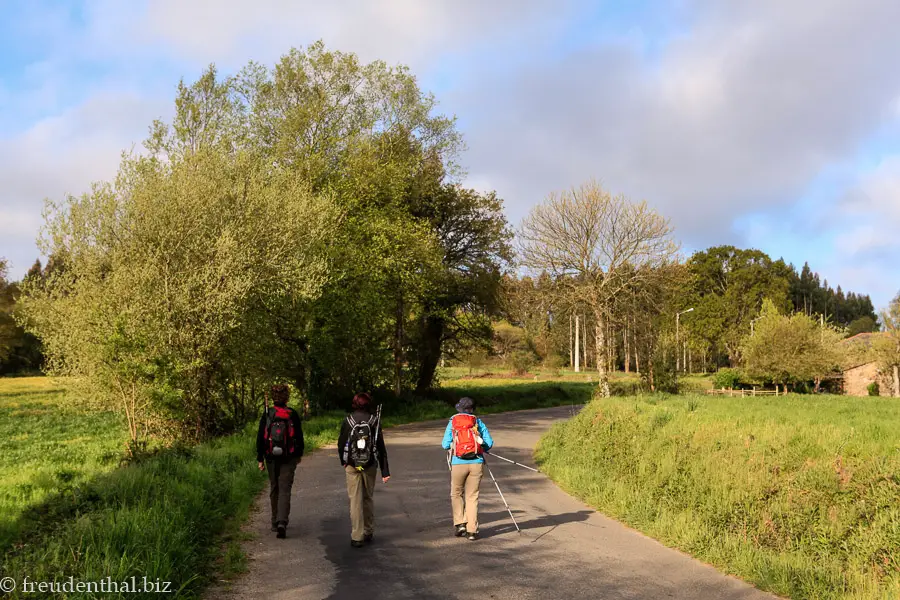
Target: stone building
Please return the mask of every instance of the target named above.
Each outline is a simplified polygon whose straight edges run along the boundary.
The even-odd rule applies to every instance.
[[[867,356],[866,350],[871,346],[872,340],[886,334],[879,332],[872,333],[862,333],[843,340],[841,343],[848,346],[852,349],[849,354],[853,357],[844,369],[842,376],[842,388],[844,394],[855,396],[869,396],[869,386],[873,383],[879,383],[879,396],[891,396],[893,382],[891,374],[882,372],[877,363]]]

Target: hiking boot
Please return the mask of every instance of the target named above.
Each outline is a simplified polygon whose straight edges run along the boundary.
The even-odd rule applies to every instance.
[[[455,526],[455,536],[457,537],[461,537],[466,535],[466,524],[458,524],[456,525]]]
[[[479,535],[476,531],[476,533],[467,533],[466,538],[470,541],[474,541],[479,539]]]
[[[276,532],[278,528],[278,527],[276,523],[272,523],[271,527],[271,531],[274,532]]]
[[[351,546],[354,548],[361,548],[364,546],[364,542],[362,541],[351,540]]]
[[[286,536],[286,526],[280,523],[277,527],[277,532],[276,537],[280,539],[284,539]]]
[[[371,543],[373,540],[374,534],[372,533],[368,533],[370,534],[365,534],[364,539],[364,543]]]

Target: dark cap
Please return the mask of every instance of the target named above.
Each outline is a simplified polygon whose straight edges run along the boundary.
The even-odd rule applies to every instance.
[[[467,397],[462,397],[458,402],[455,407],[459,413],[474,413],[474,402],[471,398]]]

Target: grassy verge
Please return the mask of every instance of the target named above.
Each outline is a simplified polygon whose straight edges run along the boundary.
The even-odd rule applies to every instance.
[[[246,569],[246,559],[240,551],[240,525],[245,521],[254,498],[265,485],[265,475],[256,470],[254,460],[255,426],[240,433],[191,448],[163,452],[139,463],[118,467],[124,440],[122,423],[114,412],[98,412],[69,404],[62,388],[43,378],[0,380],[0,544],[0,576],[22,581],[26,575],[32,581],[66,581],[70,575],[79,581],[128,581],[132,576],[170,582],[180,598],[195,598],[211,580],[227,578]],[[560,382],[479,379],[477,383],[450,382],[432,398],[387,403],[384,415],[385,426],[446,417],[453,413],[452,402],[463,394],[476,398],[481,413],[585,402],[590,396],[592,385],[584,381]],[[343,413],[334,412],[306,420],[304,430],[309,450],[336,441]],[[59,594],[41,595],[46,598],[137,597],[132,594]],[[13,598],[36,597],[18,592]]]
[[[766,590],[797,599],[900,599],[900,403],[890,399],[798,396],[744,399],[692,397],[595,399],[573,421],[555,426],[542,440],[535,454],[545,471],[563,487],[600,510],[670,545],[711,563]]]

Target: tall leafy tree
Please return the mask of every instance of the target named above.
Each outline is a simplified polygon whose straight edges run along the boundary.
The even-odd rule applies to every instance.
[[[271,69],[252,62],[236,76],[222,79],[212,66],[196,83],[180,85],[176,116],[171,125],[157,123],[147,146],[159,157],[186,154],[203,145],[245,149],[305,182],[313,193],[332,197],[343,216],[331,250],[330,264],[335,274],[315,308],[311,327],[302,319],[293,322],[291,310],[279,315],[279,334],[294,350],[292,369],[296,383],[325,405],[358,389],[392,385],[397,392],[409,384],[417,353],[414,340],[428,282],[434,283],[446,271],[439,231],[420,210],[431,190],[423,190],[423,182],[451,182],[460,172],[455,160],[462,143],[453,120],[438,113],[434,97],[421,91],[414,78],[405,67],[390,67],[380,61],[364,64],[353,54],[329,51],[320,42],[303,49],[292,49]]]
[[[534,208],[522,224],[520,231],[521,253],[523,264],[538,272],[546,271],[556,279],[562,291],[575,303],[582,303],[590,309],[594,318],[594,343],[597,359],[599,394],[610,396],[607,361],[601,358],[608,354],[608,329],[615,297],[631,290],[651,287],[645,284],[665,272],[664,267],[677,260],[678,245],[671,238],[672,231],[668,221],[649,208],[645,202],[635,203],[622,196],[613,196],[594,181],[565,192],[551,195],[544,203]]]
[[[91,397],[123,408],[133,441],[139,438],[151,412],[180,423],[182,435],[196,438],[220,431],[226,399],[243,376],[259,380],[278,375],[277,353],[249,353],[246,349],[277,346],[267,308],[290,305],[303,314],[303,306],[318,297],[329,273],[323,250],[337,220],[333,203],[313,196],[306,185],[287,171],[275,170],[249,152],[223,152],[216,147],[201,147],[165,162],[151,158],[126,158],[114,183],[96,185],[91,193],[47,205],[49,217],[41,243],[45,255],[62,257],[65,266],[41,281],[27,280],[21,314],[27,326],[43,340],[51,373],[78,376]]]
[[[745,370],[751,377],[781,385],[785,385],[817,381],[831,373],[837,372],[842,362],[841,348],[838,344],[843,334],[829,326],[820,324],[814,319],[802,313],[795,313],[790,316],[780,314],[775,304],[770,299],[765,299],[760,315],[752,334],[747,335],[743,341],[743,357]]]
[[[695,253],[688,262],[691,279],[685,295],[685,302],[696,309],[689,320],[685,322],[685,329],[711,346],[719,353],[724,353],[732,364],[736,364],[740,356],[741,343],[744,336],[750,332],[752,320],[758,315],[764,298],[769,298],[779,310],[786,311],[791,307],[790,286],[792,269],[781,260],[774,261],[766,254],[758,250],[744,250],[729,246],[719,246]]]
[[[43,362],[43,357],[39,340],[33,335],[22,328],[15,320],[15,313],[18,299],[21,292],[21,284],[8,280],[7,273],[6,261],[0,258],[0,375],[39,371]],[[37,266],[40,275],[40,262]],[[33,268],[27,277],[33,272]]]
[[[416,389],[421,392],[431,387],[443,344],[471,343],[490,339],[490,317],[498,313],[501,276],[504,268],[512,259],[510,240],[512,236],[503,213],[501,200],[493,193],[484,194],[454,185],[441,185],[434,193],[423,197],[414,210],[414,215],[425,221],[436,235],[440,247],[442,268],[430,282],[419,321],[418,357],[419,367]]]

